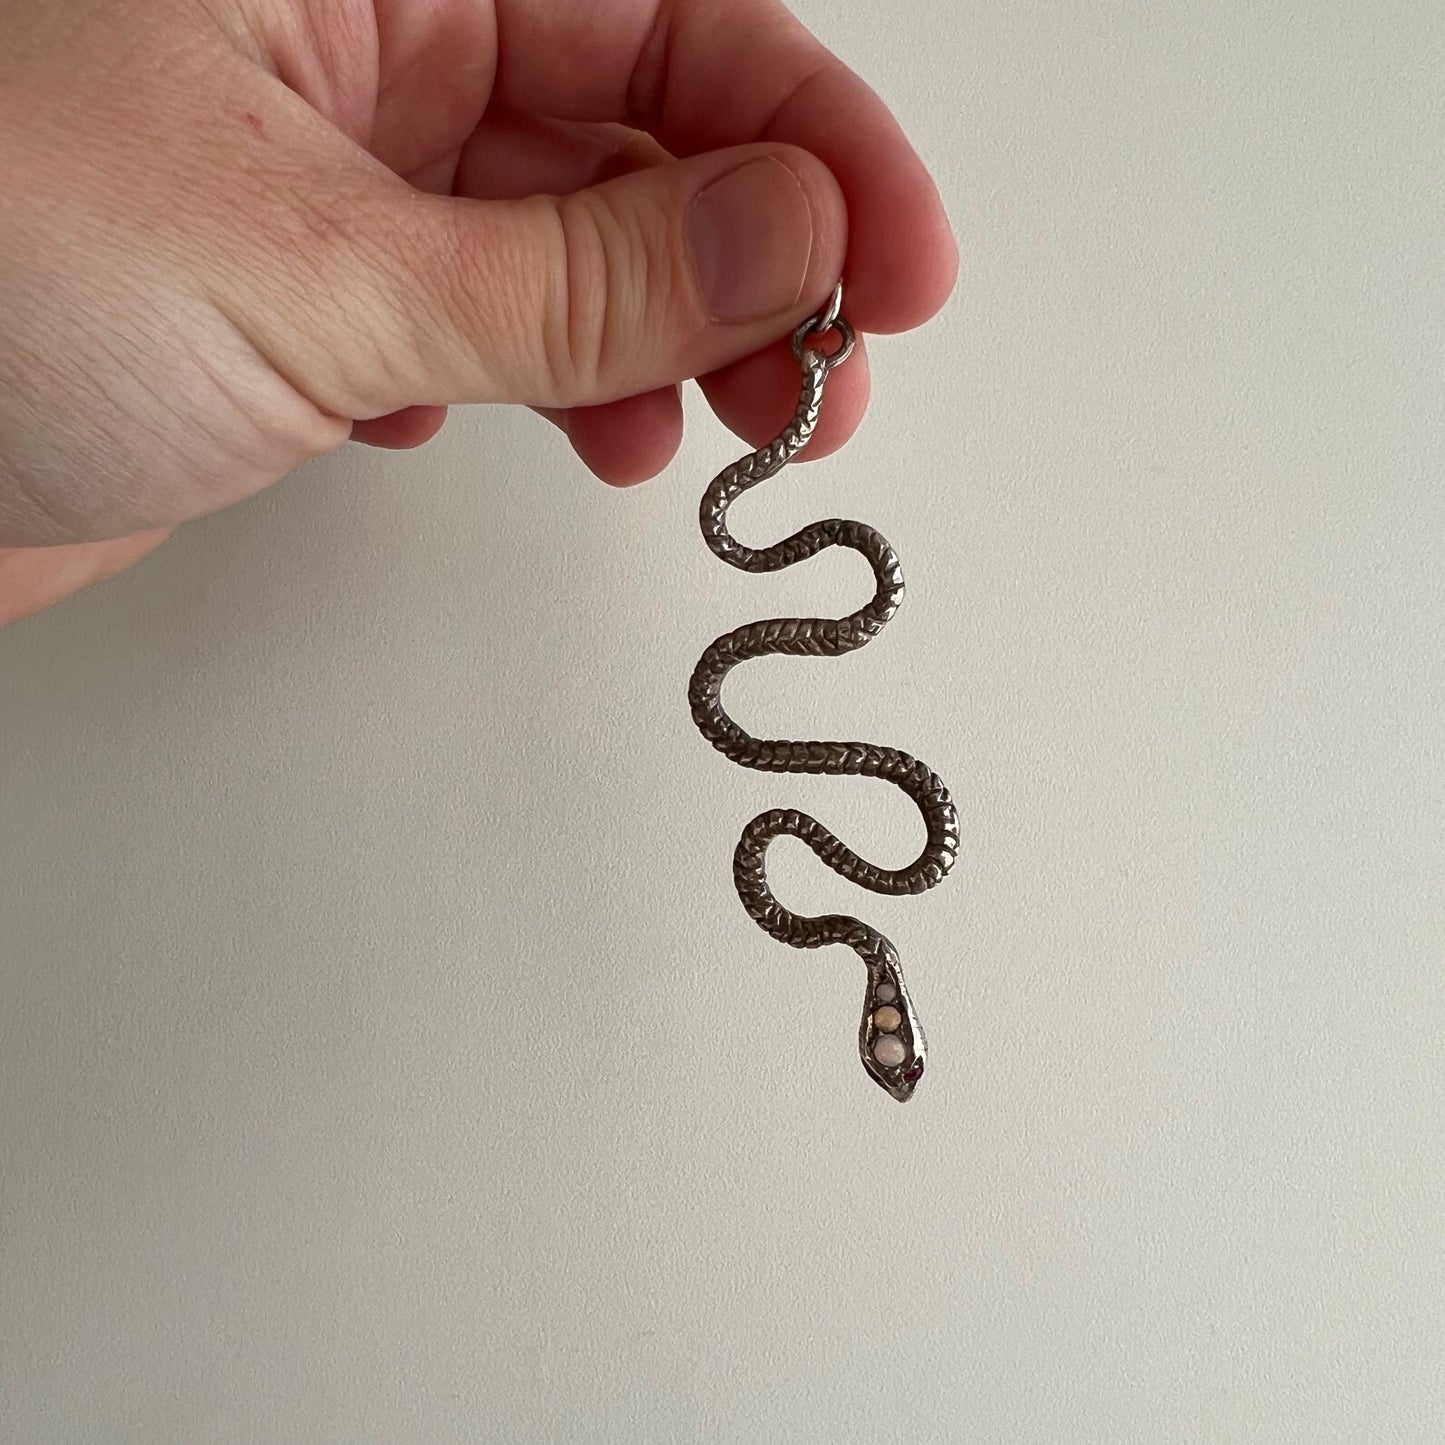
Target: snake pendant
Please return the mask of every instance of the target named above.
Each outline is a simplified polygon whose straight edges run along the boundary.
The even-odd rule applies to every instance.
[[[701,531],[712,553],[732,566],[751,573],[777,572],[837,545],[861,553],[872,569],[877,587],[869,603],[843,618],[778,618],[750,623],[718,638],[701,655],[690,680],[689,701],[695,725],[715,748],[738,765],[763,771],[874,777],[893,783],[918,805],[926,826],[926,841],[916,860],[900,869],[884,869],[865,861],[810,815],[776,808],[757,816],[745,827],[734,854],[734,882],[749,915],[774,938],[800,949],[839,943],[855,950],[867,968],[867,983],[859,1032],[859,1054],[867,1074],[897,1101],[910,1099],[925,1069],[926,1042],[893,944],[875,928],[849,915],[801,916],[781,905],[769,887],[765,863],[768,844],[779,835],[798,838],[838,875],[874,892],[890,895],[923,892],[939,883],[955,862],[959,841],[956,811],[943,782],[924,763],[896,749],[863,742],[770,740],[751,737],[727,715],[720,698],[723,681],[734,666],[748,659],[777,654],[833,657],[864,647],[894,616],[904,592],[897,555],[878,531],[857,521],[834,519],[815,522],[770,547],[753,548],[736,541],[727,528],[727,511],[737,496],[776,474],[805,448],[816,427],[826,378],[853,351],[854,331],[841,316],[841,283],[825,308],[796,329],[792,347],[802,371],[801,396],[793,419],[773,442],[725,468],[708,484],[700,508]]]

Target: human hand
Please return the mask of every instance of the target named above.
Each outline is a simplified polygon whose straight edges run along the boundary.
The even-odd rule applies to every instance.
[[[236,502],[350,439],[393,448],[419,445],[437,432],[451,403],[525,403],[555,420],[592,471],[618,485],[656,475],[676,451],[683,427],[678,383],[696,377],[719,417],[753,446],[772,436],[791,409],[795,370],[785,339],[843,275],[849,318],[862,333],[918,326],[941,306],[956,276],[956,250],[932,182],[881,101],[771,0],[45,0],[8,0],[0,16],[0,623],[25,614],[137,560],[181,522]],[[867,400],[862,356],[836,374],[812,453],[822,455],[852,433]]]

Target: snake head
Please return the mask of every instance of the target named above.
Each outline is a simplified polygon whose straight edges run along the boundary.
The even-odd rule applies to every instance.
[[[900,1103],[909,1101],[925,1069],[926,1043],[895,958],[885,957],[874,967],[870,967],[859,1038],[860,1054],[865,1070],[874,1081]]]

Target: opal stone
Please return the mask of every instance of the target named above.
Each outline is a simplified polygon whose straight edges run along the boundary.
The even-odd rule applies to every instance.
[[[892,1034],[882,1034],[876,1040],[873,1047],[873,1054],[878,1063],[886,1068],[895,1067],[903,1063],[907,1056],[907,1051],[901,1039]]]

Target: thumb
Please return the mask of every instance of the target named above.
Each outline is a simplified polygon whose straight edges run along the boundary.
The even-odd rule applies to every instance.
[[[342,271],[308,299],[310,356],[284,359],[283,372],[303,378],[312,400],[334,414],[365,418],[418,404],[505,402],[552,408],[590,405],[641,393],[716,370],[772,343],[819,305],[842,272],[847,218],[839,187],[821,161],[790,146],[750,146],[702,155],[626,175],[567,196],[487,202],[389,191],[384,201],[351,213],[324,265]]]

